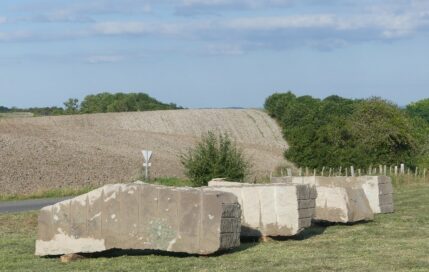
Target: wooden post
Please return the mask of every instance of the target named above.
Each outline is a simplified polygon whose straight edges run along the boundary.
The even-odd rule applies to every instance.
[[[358,175],[361,176],[361,169],[359,167],[358,171]]]
[[[401,175],[405,174],[405,165],[404,164],[400,164],[400,174],[403,174]]]
[[[394,173],[396,177],[398,174],[398,166],[394,166]]]
[[[345,171],[345,175],[347,178],[348,174],[348,168],[346,166]]]
[[[305,175],[308,176],[309,176],[309,169],[310,168],[306,167],[306,171]]]
[[[340,165],[339,171],[339,175],[337,176],[341,176],[342,174],[342,167]]]
[[[332,172],[332,168],[329,168],[329,178],[331,176]]]
[[[299,171],[299,176],[302,176],[302,168],[300,166]]]
[[[351,172],[351,176],[354,177],[355,176],[354,167],[355,166],[351,166],[350,168]]]
[[[287,174],[290,178],[292,175],[292,169],[288,168],[287,169]]]
[[[384,171],[384,176],[387,176],[387,165],[384,165],[384,170],[383,173]]]
[[[325,167],[322,167],[321,176],[324,176],[324,173]]]
[[[383,171],[383,167],[380,163],[379,168],[379,175],[382,175]]]

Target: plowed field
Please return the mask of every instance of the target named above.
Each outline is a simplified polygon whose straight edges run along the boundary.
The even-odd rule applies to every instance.
[[[227,132],[245,152],[252,164],[252,178],[266,176],[278,165],[284,163],[283,153],[287,146],[275,121],[262,111],[256,110],[209,109],[205,110],[184,110],[80,115],[8,119],[0,118],[0,194],[31,193],[56,188],[89,185],[97,186],[103,184],[117,182],[128,182],[142,175],[142,149],[149,149],[154,151],[151,172],[152,177],[184,176],[178,155],[194,145],[201,135],[209,130]]]

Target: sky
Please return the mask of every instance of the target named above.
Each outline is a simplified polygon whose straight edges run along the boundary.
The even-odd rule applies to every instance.
[[[58,106],[71,97],[82,100],[85,95],[102,92],[145,92],[162,101],[191,108],[222,107],[262,107],[265,99],[274,92],[292,91],[299,95],[310,95],[321,98],[334,94],[351,98],[382,97],[401,105],[429,97],[429,0],[163,0],[67,0],[1,0],[0,5],[0,105],[11,107]]]

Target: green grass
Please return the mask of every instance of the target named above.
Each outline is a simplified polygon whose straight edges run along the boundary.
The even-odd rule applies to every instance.
[[[95,187],[87,186],[76,188],[66,188],[54,189],[28,194],[12,194],[4,195],[0,194],[0,201],[26,200],[29,199],[51,198],[71,196],[75,196],[83,194],[95,189]],[[192,181],[183,179],[171,177],[166,177],[164,178],[159,178],[149,181],[149,183],[158,184],[168,186],[177,186],[181,187],[186,186],[193,187]]]
[[[429,184],[409,184],[395,187],[395,199],[396,211],[392,214],[377,215],[373,222],[350,225],[335,225],[327,227],[319,226],[310,228],[298,237],[281,241],[273,240],[263,243],[242,243],[241,247],[234,251],[212,257],[178,256],[154,254],[139,255],[135,254],[118,254],[114,256],[91,258],[67,264],[60,263],[58,258],[40,258],[33,255],[36,233],[37,213],[0,214],[0,271],[162,271],[310,271],[429,271]]]
[[[157,178],[148,182],[148,183],[155,184],[163,185],[168,186],[185,187],[185,186],[189,187],[193,187],[195,185],[190,180],[172,177],[165,177],[161,178]]]
[[[30,199],[49,198],[59,197],[74,196],[80,195],[88,192],[96,188],[89,186],[83,186],[85,187],[77,188],[68,188],[54,189],[28,194],[24,194],[0,195],[0,201],[24,200]]]

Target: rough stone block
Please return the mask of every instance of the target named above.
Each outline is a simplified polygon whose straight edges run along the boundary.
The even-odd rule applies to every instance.
[[[241,236],[245,237],[274,236],[291,236],[297,234],[307,227],[311,226],[311,219],[314,213],[316,192],[314,187],[307,185],[267,184],[249,184],[245,183],[229,182],[222,180],[211,180],[209,184],[208,190],[213,190],[229,192],[236,196],[242,208],[241,229]]]
[[[356,179],[357,182],[361,183],[364,191],[368,198],[371,208],[374,213],[390,213],[394,211],[393,196],[393,188],[391,178],[386,176],[359,176],[361,177],[351,178],[347,179],[351,182],[355,182],[352,180]]]
[[[79,253],[99,252],[114,248],[125,249],[148,249],[195,254],[209,254],[222,250],[239,246],[240,222],[241,210],[236,197],[232,194],[214,190],[210,191],[192,188],[178,188],[140,183],[124,184],[107,185],[98,189],[72,199],[41,209],[38,221],[38,235],[35,254],[40,256]]]
[[[304,184],[314,185],[317,191],[316,207],[313,219],[317,221],[323,221],[345,223],[367,220],[371,220],[374,218],[374,214],[372,210],[366,194],[364,190],[361,182],[356,181],[356,179],[350,181],[343,177],[322,177],[313,176],[309,177],[281,177],[273,178],[271,182],[275,183]]]

